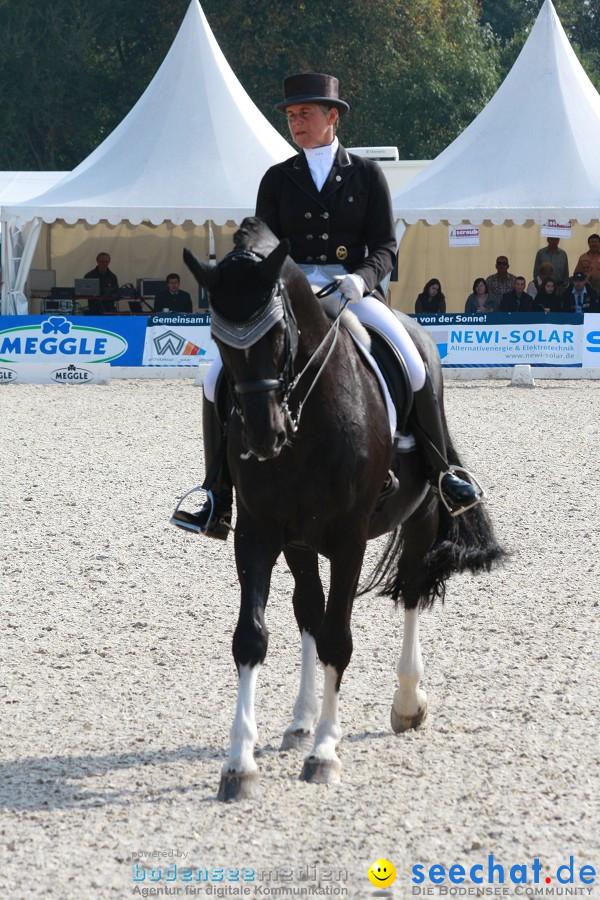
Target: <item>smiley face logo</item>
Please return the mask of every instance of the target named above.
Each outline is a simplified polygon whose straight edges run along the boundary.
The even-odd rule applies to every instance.
[[[396,880],[396,871],[394,865],[386,859],[380,858],[371,865],[368,871],[368,876],[371,883],[378,888],[382,888],[390,886]]]

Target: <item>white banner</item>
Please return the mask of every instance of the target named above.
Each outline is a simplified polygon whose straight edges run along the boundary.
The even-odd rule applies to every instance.
[[[550,219],[541,226],[541,236],[548,237],[567,238],[571,238],[571,221],[563,222],[559,222],[553,219]]]
[[[582,363],[584,367],[593,368],[600,368],[600,314],[586,314],[584,320],[584,330],[582,350]]]
[[[210,364],[218,352],[210,333],[210,316],[194,315],[193,316],[166,314],[149,316],[145,339],[143,358],[143,366],[183,366],[196,367],[200,364]]]
[[[53,363],[41,362],[8,364],[0,362],[0,384],[22,383],[35,384],[59,384],[72,385],[95,384],[110,384],[110,365],[106,363],[99,363],[87,365],[78,363]]]
[[[544,315],[515,313],[511,314],[464,314],[428,316],[422,315],[416,317],[429,331],[437,344],[443,366],[456,367],[482,366],[486,367],[509,366],[525,364],[536,366],[563,366],[582,367],[583,315],[553,314]],[[600,348],[600,332],[597,333]]]
[[[448,226],[449,238],[449,246],[453,247],[480,246],[480,237],[479,228],[474,226]]]

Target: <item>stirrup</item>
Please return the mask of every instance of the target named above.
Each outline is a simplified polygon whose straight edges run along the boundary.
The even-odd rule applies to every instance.
[[[438,475],[438,480],[436,489],[441,501],[448,511],[451,516],[455,517],[464,513],[488,498],[482,486],[476,477],[472,473],[460,466],[449,465],[445,471],[440,471]],[[478,495],[472,503],[453,509],[448,502],[443,492],[442,485],[442,480],[448,474],[453,474],[465,481],[477,489]]]
[[[176,526],[196,533],[205,534],[225,540],[232,529],[230,514],[228,520],[224,520],[223,515],[218,519],[214,519],[215,509],[215,499],[212,491],[199,486],[191,489],[182,496],[178,502],[169,521]],[[206,523],[203,527],[196,521],[202,509],[195,513],[189,513],[180,509],[181,505],[187,497],[198,491],[202,491],[206,494],[207,500],[210,504],[210,511]]]

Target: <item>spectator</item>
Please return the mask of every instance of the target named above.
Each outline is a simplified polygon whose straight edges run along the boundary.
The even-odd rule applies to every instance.
[[[594,279],[600,279],[600,235],[593,234],[588,237],[588,251],[580,256],[575,269],[577,272],[584,271],[583,264],[584,257],[588,259],[591,265],[591,277]]]
[[[465,303],[465,313],[489,313],[498,311],[499,301],[495,295],[489,293],[486,280],[483,277],[475,278],[473,285],[473,293],[470,294]]]
[[[499,312],[530,312],[534,307],[534,303],[533,299],[525,290],[526,279],[522,276],[518,276],[515,280],[515,285],[513,290],[503,295],[500,301]]]
[[[553,278],[545,278],[535,299],[538,304],[540,309],[546,313],[560,311],[560,298],[557,293],[556,288],[556,283]]]
[[[578,270],[584,273],[586,277],[586,281],[596,293],[600,294],[600,278],[595,278],[592,274],[592,264],[588,256],[584,255],[580,260],[580,266]]]
[[[515,276],[508,272],[509,263],[508,258],[504,255],[500,255],[496,261],[496,274],[489,275],[486,281],[488,293],[494,295],[500,301],[503,295],[514,289]]]
[[[169,273],[166,278],[167,288],[156,295],[154,303],[154,312],[173,312],[192,313],[192,299],[188,292],[180,290],[180,276],[176,273]]]
[[[561,296],[561,311],[573,313],[595,313],[600,312],[600,303],[598,295],[586,281],[586,277],[583,271],[574,272],[573,282]]]
[[[96,267],[85,274],[84,278],[99,279],[100,293],[100,297],[116,297],[118,290],[118,281],[117,277],[109,268],[111,258],[109,254],[105,252],[100,252],[96,258]]]
[[[553,278],[553,264],[548,262],[542,262],[537,275],[529,284],[527,288],[527,293],[529,293],[532,298],[535,298],[543,282],[547,278]]]
[[[547,237],[547,247],[539,249],[536,254],[533,270],[534,281],[539,273],[540,267],[542,263],[550,263],[553,268],[553,272],[548,277],[553,277],[556,283],[558,288],[567,285],[569,280],[569,269],[568,258],[566,252],[558,247],[560,238],[555,237]]]
[[[442,290],[440,280],[433,278],[426,283],[421,294],[419,294],[415,303],[415,313],[420,314],[440,314],[446,312],[446,305],[445,296]]]

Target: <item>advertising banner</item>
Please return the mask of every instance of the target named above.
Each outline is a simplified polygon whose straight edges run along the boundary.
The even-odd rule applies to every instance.
[[[89,367],[99,363],[108,363],[121,366],[135,366],[141,364],[143,343],[146,321],[145,317],[67,316],[53,314],[48,316],[5,316],[0,318],[0,366],[7,364],[29,363],[84,364]]]
[[[480,246],[480,237],[479,228],[475,226],[466,226],[448,226],[449,236],[449,246],[452,247]]]
[[[146,366],[181,366],[196,367],[201,363],[211,363],[217,353],[217,349],[210,335],[210,315],[161,314],[148,316],[145,338],[142,364]]]
[[[571,221],[563,222],[559,222],[553,219],[550,219],[541,226],[541,236],[546,237],[571,238]]]
[[[579,314],[508,314],[463,314],[419,315],[415,317],[431,334],[437,344],[443,367],[491,367],[521,365],[542,366],[582,367],[583,316]]]
[[[582,346],[582,363],[584,367],[595,368],[600,368],[600,314],[586,314],[584,318],[584,330]]]

